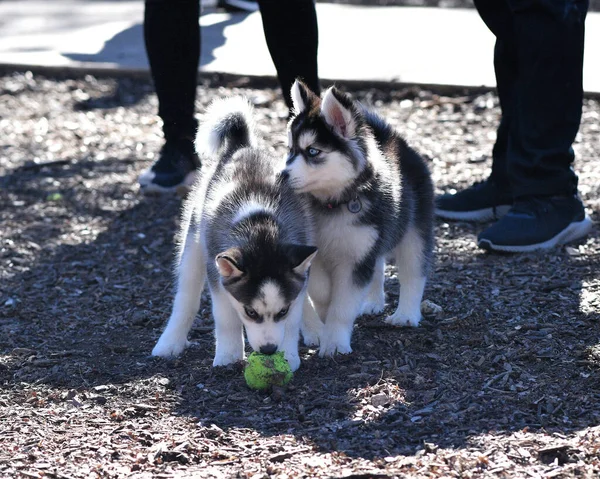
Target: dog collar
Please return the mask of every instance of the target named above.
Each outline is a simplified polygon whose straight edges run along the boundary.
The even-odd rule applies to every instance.
[[[324,204],[325,208],[331,210],[341,206],[345,204],[349,212],[354,214],[359,213],[362,209],[362,203],[357,196],[346,202],[329,202]]]

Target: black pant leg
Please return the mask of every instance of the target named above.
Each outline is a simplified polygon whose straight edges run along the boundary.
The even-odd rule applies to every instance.
[[[258,0],[262,19],[264,32],[268,48],[275,66],[282,91],[287,106],[291,109],[292,105],[290,93],[291,87],[296,78],[301,78],[311,90],[318,94],[320,93],[317,63],[318,39],[318,27],[314,0]]]
[[[200,30],[199,21],[200,9],[199,0],[145,0],[144,29],[144,38],[152,76],[159,104],[159,115],[163,122],[163,131],[166,139],[186,137],[194,138],[197,127],[197,123],[194,117],[197,80],[200,51]]]
[[[510,43],[505,40],[497,39],[494,51],[494,63],[497,88],[502,114],[497,131],[496,140],[492,152],[493,161],[492,166],[492,171],[490,177],[496,185],[505,190],[511,190],[510,181],[508,173],[508,150],[509,134],[513,120],[515,106],[516,70],[514,62],[515,56],[514,51],[511,47]]]
[[[577,190],[577,178],[571,166],[575,156],[572,147],[581,119],[583,92],[582,81],[584,38],[584,23],[588,5],[587,1],[565,0],[542,0],[535,2],[520,0],[507,0],[514,16],[515,43],[518,51],[517,65],[518,73],[514,119],[511,123],[508,146],[509,174],[514,196],[570,194]]]
[[[497,88],[502,114],[492,154],[493,160],[491,178],[498,187],[505,189],[510,189],[508,170],[508,160],[507,156],[509,135],[515,108],[515,97],[518,71],[517,66],[517,53],[514,38],[514,28],[512,14],[505,0],[474,0],[475,5],[482,19],[495,36],[496,40],[494,51],[494,66]]]

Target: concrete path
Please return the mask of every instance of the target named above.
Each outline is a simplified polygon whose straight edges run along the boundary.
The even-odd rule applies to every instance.
[[[493,37],[474,10],[406,7],[364,7],[317,3],[320,35],[319,64],[321,78],[328,80],[369,80],[424,84],[478,86],[495,86],[492,63]],[[148,66],[142,35],[143,0],[0,0],[0,65],[14,65],[135,70],[146,70]],[[201,71],[274,77],[275,73],[265,42],[259,13],[245,14],[231,14],[218,11],[213,7],[205,7],[200,22],[202,26]],[[584,87],[588,92],[600,92],[600,13],[589,13],[587,23]]]

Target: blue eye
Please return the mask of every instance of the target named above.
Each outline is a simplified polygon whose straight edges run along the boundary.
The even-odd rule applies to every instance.
[[[246,315],[251,319],[257,319],[258,317],[258,313],[253,309],[247,306],[244,306],[244,310]]]
[[[307,156],[313,158],[317,156],[321,153],[321,150],[311,147],[306,150]]]

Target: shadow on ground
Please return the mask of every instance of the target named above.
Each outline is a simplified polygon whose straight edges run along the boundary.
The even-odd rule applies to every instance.
[[[171,262],[180,206],[179,198],[142,198],[134,180],[160,145],[154,107],[143,92],[134,106],[78,111],[72,108],[83,91],[95,97],[115,86],[113,81],[51,80],[18,75],[2,81],[3,88],[16,92],[3,107],[16,113],[5,138],[0,139],[0,412],[0,435],[12,448],[0,453],[0,471],[29,471],[34,464],[68,459],[62,474],[87,478],[81,463],[130,468],[122,476],[141,469],[148,473],[163,472],[169,467],[216,467],[220,476],[234,476],[254,460],[303,472],[311,461],[336,461],[323,475],[333,471],[344,477],[342,465],[368,465],[386,471],[403,459],[415,461],[436,450],[459,459],[429,458],[429,468],[461,468],[452,461],[471,460],[464,470],[485,469],[490,447],[502,449],[489,460],[496,463],[525,442],[505,448],[501,439],[528,431],[537,439],[550,436],[576,442],[586,430],[600,424],[598,379],[600,374],[599,321],[600,280],[597,269],[600,240],[597,226],[585,242],[545,253],[513,256],[488,255],[475,249],[474,240],[482,225],[437,222],[436,268],[427,287],[426,298],[443,307],[442,314],[427,317],[419,329],[389,328],[377,317],[361,317],[356,324],[351,355],[322,360],[314,350],[302,347],[303,365],[288,388],[267,394],[248,390],[240,366],[212,369],[213,341],[209,299],[205,297],[190,339],[195,343],[179,360],[165,361],[148,356],[168,315],[172,299]],[[425,92],[410,97],[372,96],[359,91],[360,99],[375,103],[410,135],[419,150],[428,152],[434,172],[444,168],[457,188],[483,173],[480,163],[467,163],[470,154],[491,146],[488,135],[495,120],[492,107],[474,109],[489,98],[438,99]],[[578,165],[587,203],[598,205],[597,132],[584,124]],[[285,122],[271,112],[284,103],[256,107],[260,125],[274,140],[284,136]],[[570,463],[576,455],[597,454],[590,445],[580,454],[564,448],[550,451],[544,461]],[[386,286],[390,311],[398,298],[393,266],[389,268]],[[221,85],[204,88],[203,102],[224,93]],[[510,467],[540,465],[516,455]],[[148,83],[124,85],[125,92],[146,91]],[[481,131],[470,151],[464,132]],[[469,115],[484,119],[476,125],[460,123]],[[30,118],[32,104],[44,119]],[[434,149],[443,143],[444,162]],[[529,435],[526,450],[538,447]],[[597,104],[586,105],[587,114],[596,112]],[[249,94],[277,95],[263,90]],[[467,168],[473,175],[459,176]]]
[[[139,55],[139,52],[145,52],[144,37],[144,24],[136,24],[118,33],[104,43],[103,47],[95,54],[86,54],[65,52],[61,55],[74,61],[90,63],[100,62],[105,63],[112,63],[123,66],[145,67],[147,65],[131,65],[132,61],[140,57],[145,59],[146,55]],[[200,66],[209,64],[216,59],[214,51],[224,45],[226,41],[224,30],[228,27],[244,21],[250,13],[237,12],[235,13],[223,13],[218,21],[201,27],[201,51]]]
[[[212,369],[213,339],[208,300],[204,301],[190,339],[196,343],[179,360],[167,361],[148,357],[169,310],[172,296],[170,271],[179,200],[140,198],[119,212],[98,204],[124,193],[117,188],[91,192],[77,188],[55,201],[44,178],[77,178],[89,175],[90,163],[81,161],[36,170],[20,168],[0,180],[25,211],[33,204],[46,201],[41,217],[28,217],[15,209],[24,222],[16,238],[23,246],[3,255],[15,268],[0,287],[4,304],[0,309],[0,352],[3,362],[0,374],[5,392],[19,389],[24,383],[55,391],[73,391],[67,398],[82,394],[111,411],[118,410],[131,420],[166,407],[207,427],[213,425],[225,431],[247,428],[265,435],[291,434],[311,441],[324,451],[333,450],[368,459],[415,452],[426,443],[455,448],[467,447],[472,438],[489,432],[508,433],[528,428],[565,433],[599,424],[598,391],[589,382],[598,365],[586,353],[598,340],[598,310],[582,308],[582,293],[596,280],[592,259],[574,248],[517,257],[486,255],[471,248],[454,254],[451,243],[476,235],[474,226],[437,224],[438,254],[436,270],[428,286],[427,298],[444,307],[442,315],[427,318],[419,329],[389,328],[378,318],[361,317],[356,326],[352,355],[321,360],[314,350],[302,349],[304,361],[289,389],[267,394],[249,391],[242,380],[241,366]],[[127,161],[107,161],[94,167],[96,176],[129,167]],[[397,298],[397,283],[390,267],[387,288],[390,309]],[[75,231],[69,227],[69,218],[79,218]],[[156,399],[159,389],[166,399]],[[151,404],[145,411],[138,404]]]

